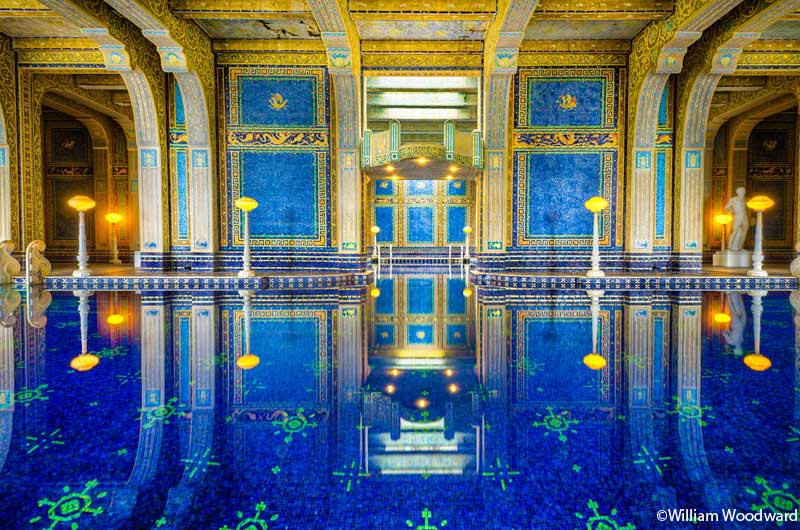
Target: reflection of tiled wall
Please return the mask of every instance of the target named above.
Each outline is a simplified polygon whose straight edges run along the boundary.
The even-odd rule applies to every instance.
[[[234,201],[241,196],[250,196],[261,204],[250,216],[250,227],[254,249],[323,249],[335,246],[335,237],[333,184],[330,167],[329,108],[329,89],[325,67],[310,67],[225,66],[219,69],[224,95],[225,137],[223,141],[222,172],[222,223],[220,232],[223,248],[242,248],[242,213],[233,208]]]
[[[78,236],[77,213],[66,204],[69,198],[76,195],[94,196],[93,176],[92,147],[87,129],[79,122],[61,113],[45,112],[44,117],[45,151],[45,201],[46,244],[52,249],[76,247]],[[93,238],[93,214],[89,212],[87,220],[87,236],[90,242]]]
[[[612,393],[618,352],[619,331],[615,328],[621,324],[621,312],[611,307],[601,307],[598,331],[598,353],[607,359],[608,365],[600,371],[589,370],[583,363],[583,357],[591,351],[592,340],[591,336],[592,324],[589,308],[585,306],[561,305],[554,307],[549,301],[538,307],[534,305],[513,308],[511,337],[512,375],[514,398],[517,402],[579,403],[608,403],[614,400]]]
[[[796,148],[795,143],[795,127],[796,113],[789,112],[776,115],[761,122],[751,132],[748,144],[747,169],[747,197],[760,194],[767,195],[775,201],[775,205],[763,214],[764,240],[764,248],[791,250],[794,243],[796,195],[796,179],[794,168]]]
[[[311,406],[329,401],[332,354],[332,326],[330,309],[304,306],[268,306],[254,304],[251,315],[251,353],[260,356],[259,366],[245,372],[236,366],[235,361],[243,355],[244,327],[244,314],[240,305],[222,310],[223,327],[221,355],[218,361],[230,369],[227,401],[235,407],[274,408],[304,406]]]
[[[448,351],[467,351],[471,345],[470,306],[463,295],[464,279],[439,276],[400,276],[378,280],[376,284],[380,291],[380,296],[373,301],[373,326],[370,341],[370,350],[388,354],[405,352],[411,356],[416,352],[429,350]]]
[[[584,200],[599,194],[609,200],[610,208],[601,215],[601,245],[613,248],[622,246],[622,233],[617,224],[622,220],[617,210],[622,206],[621,196],[622,154],[624,133],[619,102],[624,100],[625,69],[614,67],[532,67],[520,69],[515,79],[515,119],[513,141],[514,191],[510,247],[517,250],[543,248],[585,248],[591,245],[592,217],[583,207]]]
[[[395,181],[388,179],[379,179],[372,183],[371,223],[380,227],[378,242],[398,246],[438,246],[457,245],[464,242],[463,227],[470,223],[474,204],[474,183],[463,180],[441,181],[409,180],[405,181]]]

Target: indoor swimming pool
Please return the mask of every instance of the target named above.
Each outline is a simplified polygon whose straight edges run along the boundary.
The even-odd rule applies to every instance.
[[[492,289],[468,284],[462,277],[430,273],[385,276],[370,285],[299,291],[2,291],[0,326],[0,518],[13,529],[211,529],[216,530],[333,529],[554,529],[771,528],[778,523],[747,521],[722,523],[723,513],[737,513],[740,518],[797,513],[800,491],[800,291],[613,291]],[[720,522],[702,522],[708,514],[719,514]]]

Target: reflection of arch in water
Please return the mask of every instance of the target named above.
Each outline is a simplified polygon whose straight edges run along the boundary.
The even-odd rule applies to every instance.
[[[19,293],[8,286],[4,286],[0,294],[0,472],[3,468],[10,448],[13,423],[14,406],[12,397],[14,393],[14,355],[15,331],[20,319],[15,316],[21,299]]]
[[[704,445],[702,427],[706,422],[710,408],[701,404],[700,396],[702,371],[701,366],[701,346],[702,330],[701,326],[702,306],[696,296],[690,295],[685,298],[681,297],[673,307],[673,318],[675,330],[673,350],[677,359],[677,397],[670,412],[678,424],[679,446],[686,474],[704,494],[704,507],[710,511],[717,511],[731,506],[730,493],[723,489],[710,470]]]
[[[192,348],[190,352],[191,374],[187,374],[187,381],[190,375],[194,382],[191,403],[190,435],[187,450],[182,459],[185,465],[180,482],[169,490],[166,504],[159,528],[170,529],[178,529],[192,507],[197,488],[203,481],[210,467],[220,465],[212,459],[211,451],[213,441],[215,394],[215,368],[214,357],[217,332],[216,325],[216,308],[207,300],[193,302],[191,316]]]

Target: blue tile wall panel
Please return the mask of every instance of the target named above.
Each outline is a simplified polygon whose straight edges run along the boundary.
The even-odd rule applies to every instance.
[[[187,156],[186,150],[182,149],[175,152],[176,160],[177,203],[178,235],[179,239],[187,239],[189,236],[189,200]]]
[[[465,287],[465,280],[458,278],[449,278],[447,281],[447,304],[446,308],[447,314],[465,314],[466,310],[466,302],[462,292]]]
[[[172,83],[174,87],[175,113],[175,125],[185,125],[185,118],[184,107],[182,99],[182,94],[179,86],[177,82]]]
[[[421,243],[434,244],[434,212],[432,207],[408,207],[407,212],[407,237],[409,243]]]
[[[452,196],[465,196],[467,192],[467,186],[464,180],[453,180],[448,183],[447,188],[447,195]]]
[[[416,180],[414,181],[405,181],[404,184],[406,188],[406,194],[412,196],[433,196],[434,190],[433,181]]]
[[[667,157],[665,152],[661,151],[656,153],[656,174],[655,197],[655,236],[660,239],[665,237],[666,179],[666,171]]]
[[[381,229],[377,236],[378,243],[392,243],[394,240],[394,224],[395,210],[393,206],[375,206],[375,224]]]
[[[446,344],[450,346],[457,345],[466,345],[466,326],[463,324],[448,324],[447,329]]]
[[[317,108],[315,79],[310,77],[272,76],[239,76],[238,81],[238,88],[240,123],[244,125],[283,126],[314,126],[317,118],[315,114]]]
[[[528,78],[528,125],[533,126],[603,126],[604,117],[606,85],[604,79],[567,79],[545,78]],[[575,99],[575,106],[570,108],[569,103],[565,103],[562,98],[570,96]]]
[[[380,290],[380,296],[376,299],[375,306],[375,310],[377,314],[392,314],[395,312],[394,291],[394,279],[380,279],[382,280],[377,280],[376,285]]]
[[[429,324],[410,324],[408,327],[408,333],[407,342],[411,345],[428,345],[433,344],[434,340],[433,325]]]
[[[375,339],[376,345],[383,346],[390,346],[395,344],[395,326],[391,324],[377,324],[375,327],[376,334]]]
[[[463,206],[446,206],[447,214],[447,243],[450,244],[463,243],[465,240],[465,235],[463,229],[466,223],[467,209]]]
[[[409,296],[407,305],[408,313],[415,314],[433,314],[434,308],[434,280],[425,278],[407,278],[407,293],[413,293],[413,296]]]

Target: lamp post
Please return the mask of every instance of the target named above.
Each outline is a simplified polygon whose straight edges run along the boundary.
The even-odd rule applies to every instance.
[[[243,263],[243,269],[237,273],[238,277],[251,277],[256,274],[251,268],[250,234],[249,221],[249,212],[258,207],[258,202],[252,198],[246,197],[241,197],[235,201],[235,207],[241,210],[244,214],[243,226],[244,236]]]
[[[377,236],[380,231],[380,226],[374,225],[370,227],[370,231],[373,235],[373,248],[372,259],[378,259],[378,249]]]
[[[767,196],[759,195],[748,200],[746,204],[750,209],[756,211],[757,220],[755,229],[754,246],[752,261],[752,269],[747,272],[747,276],[760,277],[765,277],[769,274],[762,269],[763,261],[764,258],[762,249],[763,231],[763,224],[762,215],[763,211],[773,206],[775,202]]]
[[[591,262],[591,269],[586,274],[587,277],[604,277],[605,273],[600,268],[599,237],[599,213],[608,207],[608,201],[602,197],[596,196],[585,201],[584,205],[586,209],[593,213],[593,238]]]
[[[470,235],[472,232],[472,228],[469,226],[464,226],[463,230],[465,237],[465,249],[464,258],[469,261],[470,258]]]
[[[589,368],[596,371],[606,367],[607,363],[606,359],[597,353],[597,339],[599,323],[599,312],[600,310],[599,299],[604,293],[604,291],[598,290],[588,290],[587,293],[591,299],[592,338],[592,352],[583,357],[583,363]]]
[[[117,225],[122,219],[121,213],[111,212],[106,214],[105,218],[107,222],[109,222],[111,226],[111,257],[110,264],[121,264],[118,253],[118,242]]]
[[[92,272],[88,267],[88,259],[86,237],[85,216],[85,212],[95,207],[95,201],[86,196],[79,195],[73,197],[68,200],[68,205],[78,211],[79,215],[79,251],[77,260],[78,262],[78,269],[71,274],[75,277],[86,277],[90,276]]]

